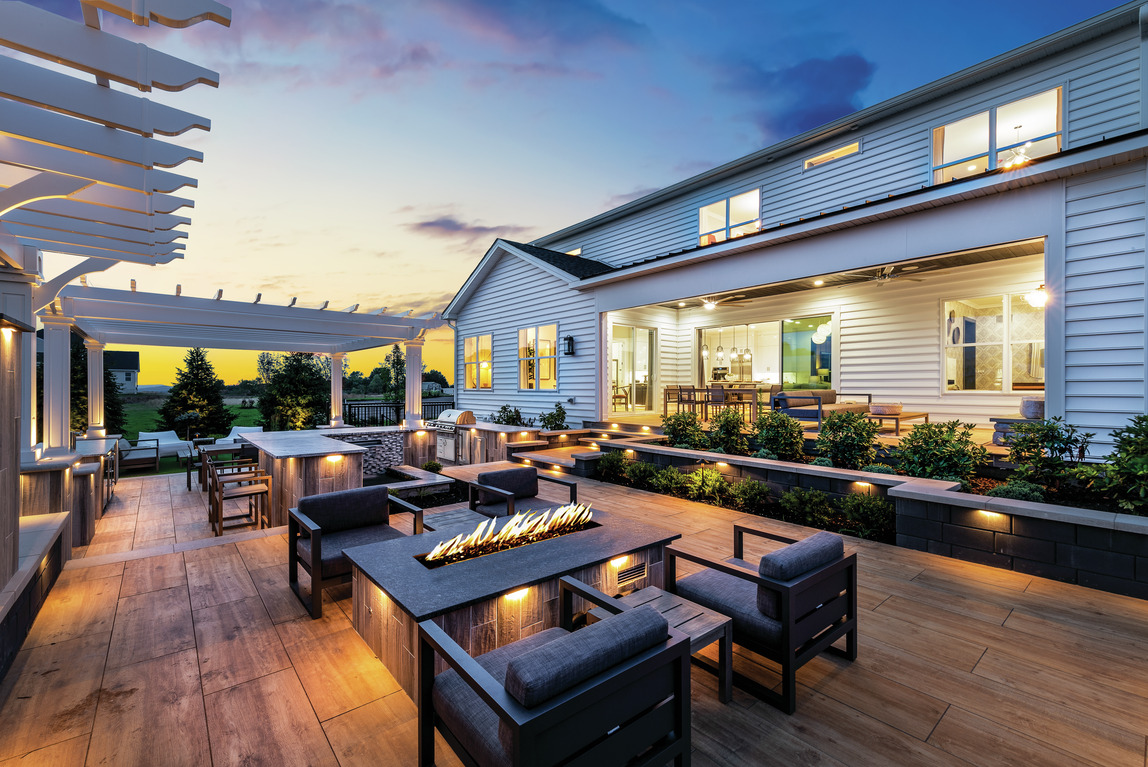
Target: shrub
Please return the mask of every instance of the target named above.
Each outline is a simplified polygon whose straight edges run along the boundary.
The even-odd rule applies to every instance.
[[[878,422],[866,419],[862,413],[837,412],[829,414],[825,417],[817,439],[817,449],[821,456],[829,458],[834,466],[846,469],[855,469],[873,462],[876,454],[876,437],[879,427]]]
[[[720,472],[715,469],[708,469],[702,468],[685,476],[684,490],[686,497],[691,500],[720,505],[730,497],[731,489],[730,484]]]
[[[748,444],[743,431],[746,425],[741,409],[729,408],[723,408],[713,415],[711,419],[711,429],[709,437],[710,444],[728,454],[735,455],[748,455]]]
[[[826,457],[821,456],[813,459],[811,465],[823,467],[833,467],[833,461]]]
[[[861,471],[871,472],[872,473],[891,474],[895,474],[898,472],[893,467],[882,463],[874,463],[862,467]]]
[[[1084,458],[1094,433],[1081,433],[1058,417],[1045,420],[1017,423],[1006,440],[1010,450],[1009,461],[1017,465],[1016,477],[1042,486],[1054,492],[1065,482],[1072,479],[1076,467]]]
[[[889,543],[895,542],[896,538],[895,510],[892,502],[875,495],[851,494],[837,500],[836,505],[839,517],[835,523],[838,532],[866,539]]]
[[[678,495],[683,493],[687,480],[686,476],[673,467],[664,467],[652,478],[650,490],[667,495]]]
[[[972,439],[973,424],[963,424],[956,420],[942,423],[928,423],[915,426],[901,441],[897,451],[901,470],[911,476],[926,478],[939,478],[943,476],[954,476],[966,482],[987,459],[987,450]]]
[[[802,426],[798,420],[780,411],[766,410],[756,420],[754,426],[757,433],[757,441],[763,449],[772,453],[782,460],[799,461],[804,453],[804,435]]]
[[[709,445],[708,440],[702,428],[700,419],[696,412],[690,411],[684,411],[662,417],[662,429],[670,444],[676,447],[683,447],[689,449],[706,449]]]
[[[538,419],[539,423],[544,430],[552,431],[563,430],[568,428],[566,421],[567,413],[560,402],[556,402],[554,411],[548,412],[544,412],[540,414]]]
[[[1037,484],[1014,478],[1004,484],[994,487],[985,494],[990,497],[1004,498],[1023,501],[1042,502],[1046,499],[1043,488]]]
[[[779,459],[778,455],[764,448],[753,453],[751,457],[773,460],[777,460]]]
[[[654,479],[659,472],[658,467],[642,461],[627,461],[624,470],[625,476],[629,484],[636,488],[646,490],[651,489]]]
[[[1148,415],[1137,415],[1132,418],[1130,425],[1113,432],[1114,448],[1109,457],[1109,463],[1100,474],[1099,489],[1116,502],[1121,511],[1139,514],[1148,510]]]
[[[771,505],[771,491],[768,485],[754,480],[744,480],[732,486],[731,495],[736,508],[745,512],[761,516],[768,516],[768,510]]]
[[[503,425],[522,426],[532,426],[534,423],[534,419],[525,419],[519,408],[514,408],[505,403],[497,412],[490,415],[488,420],[492,423]]]
[[[441,472],[443,467],[441,463],[437,461],[432,460],[426,462],[422,465],[422,469],[426,471],[437,473]]]
[[[777,502],[778,517],[783,521],[819,528],[826,528],[833,513],[833,508],[827,495],[818,490],[799,488],[793,488],[782,495]]]
[[[626,476],[626,462],[622,453],[617,451],[608,451],[603,453],[597,461],[596,472],[596,478],[604,482],[623,484]]]

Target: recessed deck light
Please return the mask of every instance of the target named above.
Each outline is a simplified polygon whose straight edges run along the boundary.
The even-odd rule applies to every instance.
[[[824,285],[824,280],[818,279],[813,282],[814,287],[815,286],[820,286]]]

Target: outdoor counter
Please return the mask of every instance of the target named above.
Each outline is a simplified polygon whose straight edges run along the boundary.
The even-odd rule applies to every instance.
[[[272,477],[271,497],[268,506],[269,526],[282,526],[287,524],[287,511],[298,504],[299,499],[307,496],[361,487],[363,479],[363,455],[367,452],[365,448],[325,436],[315,431],[295,431],[291,432],[263,432],[243,433],[240,438],[259,449],[259,468]]]

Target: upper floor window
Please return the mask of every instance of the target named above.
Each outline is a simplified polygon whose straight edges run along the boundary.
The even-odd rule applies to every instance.
[[[701,207],[699,211],[699,245],[707,245],[760,231],[760,189],[756,189]]]
[[[1000,168],[1020,167],[1033,159],[1059,152],[1062,144],[1062,95],[1060,87],[994,108],[933,130],[933,153],[934,183],[942,183]]]
[[[482,335],[464,338],[464,389],[492,389],[492,373],[491,369],[492,347],[492,334]]]
[[[546,389],[553,390],[557,388],[557,324],[519,329],[518,333],[519,389]]]
[[[838,159],[860,152],[860,142],[858,141],[818,155],[804,160],[803,165],[803,170],[808,170],[832,161]]]

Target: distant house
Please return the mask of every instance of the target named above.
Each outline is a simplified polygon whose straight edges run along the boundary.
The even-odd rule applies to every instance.
[[[137,393],[139,370],[140,372],[139,352],[117,351],[104,351],[104,368],[111,373],[123,393],[133,394]]]

